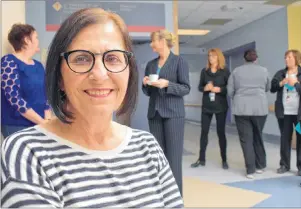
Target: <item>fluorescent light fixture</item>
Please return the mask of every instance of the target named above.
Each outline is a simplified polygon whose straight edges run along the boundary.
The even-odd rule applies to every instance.
[[[185,29],[178,29],[178,35],[205,35],[209,33],[211,31],[209,30],[201,30]]]

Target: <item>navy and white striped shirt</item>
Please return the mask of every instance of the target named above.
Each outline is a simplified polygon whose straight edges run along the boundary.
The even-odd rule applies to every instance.
[[[1,180],[2,198],[2,207],[40,207],[44,206],[61,207],[125,207],[183,207],[183,202],[168,163],[160,147],[154,137],[148,132],[127,128],[127,134],[124,140],[117,148],[107,151],[97,151],[89,150],[57,136],[38,126],[36,126],[16,133],[9,137],[3,142],[1,164],[2,176]]]

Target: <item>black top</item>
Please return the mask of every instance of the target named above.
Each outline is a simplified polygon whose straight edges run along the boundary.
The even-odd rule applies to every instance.
[[[228,109],[227,92],[227,87],[228,79],[230,75],[230,71],[227,68],[218,70],[214,73],[213,74],[210,68],[209,69],[203,68],[205,69],[202,69],[200,78],[199,87],[198,86],[199,91],[203,92],[202,106],[202,110],[203,112],[212,113],[217,113],[226,112]],[[209,95],[210,91],[204,91],[204,87],[208,84],[207,83],[211,81],[212,81],[214,86],[216,87],[220,87],[221,88],[221,92],[215,94],[215,101],[210,101]]]
[[[161,68],[159,75],[159,78],[165,79],[169,81],[168,87],[160,89],[156,87],[151,86],[142,84],[142,89],[145,95],[149,96],[148,119],[154,118],[157,111],[161,117],[166,118],[174,118],[185,117],[184,96],[189,94],[190,90],[189,71],[189,67],[187,62],[180,56],[174,54],[171,51],[165,63]],[[148,62],[145,71],[145,76],[149,76],[151,74],[156,74],[158,67],[158,63],[159,57],[158,57]]]

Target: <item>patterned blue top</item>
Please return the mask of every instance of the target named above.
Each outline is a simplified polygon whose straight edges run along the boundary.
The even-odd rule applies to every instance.
[[[35,124],[24,117],[19,113],[24,113],[31,108],[44,118],[44,111],[50,108],[46,101],[46,97],[44,84],[45,76],[45,71],[43,65],[39,62],[35,60],[33,65],[29,65],[20,60],[13,55],[9,54],[2,57],[1,62],[1,125],[26,126],[31,126]]]

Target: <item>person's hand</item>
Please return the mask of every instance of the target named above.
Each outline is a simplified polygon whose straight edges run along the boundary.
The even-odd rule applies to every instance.
[[[211,90],[211,92],[216,93],[220,93],[221,90],[220,87],[213,87]]]
[[[147,85],[149,81],[149,77],[147,76],[146,75],[143,79],[143,85]]]
[[[298,81],[297,77],[290,77],[289,79],[288,77],[288,82],[287,82],[290,86],[294,86]]]
[[[168,87],[169,81],[165,79],[159,79],[158,81],[152,82],[151,83],[152,86],[156,87],[161,89],[164,88]]]
[[[205,86],[205,90],[208,91],[212,91],[213,87],[214,87],[212,82],[210,82]]]
[[[288,83],[288,78],[284,78],[280,83],[280,85],[281,87]]]

